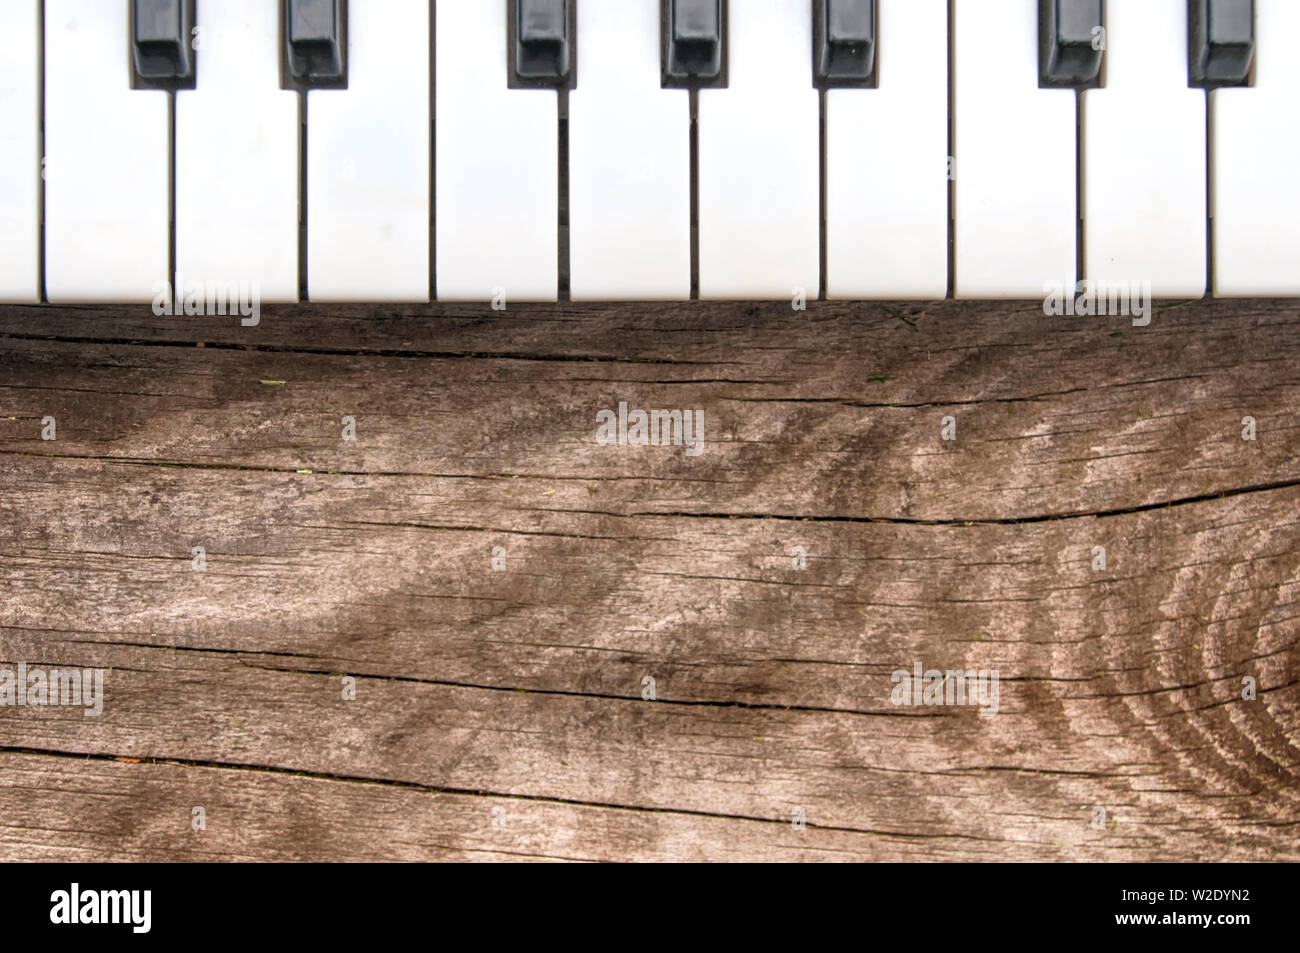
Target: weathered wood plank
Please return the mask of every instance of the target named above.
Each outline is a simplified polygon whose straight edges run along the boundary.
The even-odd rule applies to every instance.
[[[19,467],[65,469],[52,486],[80,491],[88,508],[114,493],[114,519],[65,507],[57,524],[40,523],[55,505],[48,482],[15,480],[3,513],[19,549],[0,558],[13,595],[3,615],[4,659],[111,668],[106,713],[89,724],[78,711],[12,708],[0,724],[0,747],[253,765],[596,804],[768,819],[803,805],[813,825],[864,831],[1067,845],[1098,803],[1126,826],[1125,848],[1158,857],[1175,829],[1188,856],[1273,852],[1294,841],[1298,643],[1294,601],[1300,581],[1300,490],[1290,489],[1116,517],[1008,526],[966,527],[575,515],[557,536],[420,528],[435,510],[462,506],[419,480],[313,476],[309,491],[297,475],[156,469],[92,462],[22,460]],[[892,707],[890,673],[919,661],[928,666],[997,668],[1003,679],[999,715],[983,719],[970,709]],[[389,525],[367,510],[416,499],[409,525]],[[796,573],[786,554],[791,528],[809,552],[809,569]],[[508,571],[491,572],[485,535],[507,545]],[[337,673],[362,675],[357,702],[341,701]],[[187,543],[209,540],[207,570],[192,571]],[[1107,573],[1089,568],[1093,540],[1109,543]],[[1263,700],[1239,700],[1242,676],[1257,677]],[[659,702],[639,699],[643,676],[656,677]],[[222,493],[242,511],[210,510]]]
[[[662,811],[646,812],[542,800],[456,794],[395,785],[352,782],[289,774],[164,763],[131,763],[0,752],[0,857],[6,860],[231,861],[489,860],[732,861],[943,860],[953,849],[947,840],[807,828],[797,831],[785,820],[755,821]],[[1016,845],[972,841],[961,844],[962,853],[992,859],[1017,850]],[[1076,848],[1112,860],[1124,852],[1100,840]],[[206,828],[196,832],[191,825],[193,807],[204,807]],[[1069,847],[1051,849],[1063,857]]]
[[[1024,677],[1061,679],[1060,692],[1092,697],[1097,679],[1116,676],[1115,691],[1229,678],[1250,659],[1294,663],[1296,599],[1300,576],[1300,489],[1293,488],[1119,516],[1016,525],[932,526],[907,524],[536,513],[523,508],[503,518],[478,498],[474,481],[176,470],[87,461],[46,461],[8,460],[0,517],[9,531],[0,562],[10,588],[0,621],[21,631],[84,633],[118,642],[285,654],[275,665],[523,689],[637,697],[646,674],[680,699],[888,713],[889,674],[919,656],[1012,667]],[[1110,672],[1114,660],[1152,662],[1171,650],[1165,671]],[[206,570],[194,571],[190,548],[206,547]],[[505,550],[506,572],[492,571],[492,547]],[[1093,569],[1093,546],[1106,547],[1107,569]],[[806,570],[793,569],[796,545],[806,552]],[[1284,685],[1281,667],[1267,681]]]
[[[945,520],[1025,519],[1119,510],[1300,480],[1300,432],[1292,413],[1300,397],[1300,368],[1290,356],[1300,345],[1300,320],[1273,314],[1199,332],[1187,325],[1204,315],[1165,321],[1160,331],[1003,316],[1009,328],[981,339],[960,320],[854,322],[848,314],[803,320],[744,348],[667,346],[658,362],[427,358],[8,340],[0,392],[0,445],[9,451],[266,469],[471,476],[484,479],[483,492],[501,503],[545,495],[559,509]],[[624,400],[632,407],[705,410],[704,453],[690,458],[679,448],[612,448],[596,444],[596,414]],[[40,421],[48,414],[59,422],[59,440],[42,442]],[[437,345],[471,354],[451,327]],[[356,417],[358,441],[340,440],[344,415]],[[941,441],[941,420],[950,414],[958,424],[956,440]],[[1242,440],[1242,417],[1257,421],[1258,440]],[[724,344],[744,341],[747,330],[717,335]]]
[[[1113,734],[1124,699],[1108,706],[1061,705],[1076,724],[1071,738],[1038,737],[1034,718],[1008,712],[979,725],[974,718],[876,717],[734,709],[480,691],[364,679],[354,706],[329,705],[338,679],[257,671],[232,663],[184,658],[143,671],[150,661],[141,651],[120,654],[103,722],[88,730],[79,713],[44,710],[5,725],[4,747],[12,747],[16,730],[49,751],[74,745],[132,757],[175,756],[224,764],[267,765],[348,778],[385,778],[439,789],[783,822],[800,805],[814,827],[944,839],[956,855],[972,840],[1000,843],[1017,856],[1044,856],[1086,845],[1132,857],[1296,858],[1294,785],[1287,785],[1287,768],[1265,755],[1246,763],[1231,742],[1252,729],[1183,712]],[[1105,805],[1115,827],[1103,833],[1088,829],[1093,805]],[[1294,701],[1284,699],[1267,717],[1294,720]],[[1264,736],[1259,741],[1285,751],[1288,739]],[[93,656],[68,651],[64,660],[86,663]]]
[[[458,857],[493,851],[575,859],[706,857],[1297,858],[1300,678],[1300,481],[1294,413],[1300,324],[1293,310],[1192,304],[1114,339],[1115,327],[947,305],[895,310],[819,306],[799,317],[737,305],[710,309],[544,309],[498,318],[440,314],[432,347],[415,348],[403,336],[429,315],[356,309],[267,321],[256,347],[182,347],[131,309],[108,309],[92,334],[72,335],[69,312],[52,312],[62,340],[40,341],[18,326],[38,309],[0,312],[0,660],[110,668],[104,717],[58,708],[0,710],[0,810],[0,853],[189,856],[188,818],[153,818],[158,794],[233,786],[240,831],[206,842],[233,855],[313,857],[358,813],[368,837],[342,837],[360,857]],[[705,408],[707,451],[597,447],[593,414],[622,398],[642,407]],[[891,706],[891,671],[928,666],[998,669],[1001,712]],[[500,845],[483,820],[494,797],[525,805],[529,836]],[[345,338],[330,322],[374,323],[376,353],[327,353]],[[76,803],[129,805],[80,831],[69,833]],[[938,416],[959,418],[955,446],[938,441]],[[338,697],[341,673],[360,678],[356,702]],[[358,441],[339,440],[342,414],[357,416]],[[1107,806],[1113,828],[1089,829],[1093,806]],[[1244,413],[1259,420],[1259,441],[1240,440]],[[58,418],[58,440],[38,440],[43,415]],[[1258,679],[1260,700],[1240,699],[1242,677]],[[643,677],[655,677],[659,701],[641,701]],[[792,808],[806,809],[809,830],[790,830]],[[151,346],[124,344],[138,319]],[[25,829],[59,831],[43,849]],[[207,547],[206,570],[190,566],[195,545]],[[505,547],[506,571],[490,567],[495,545]],[[1106,546],[1107,569],[1092,568],[1096,545]],[[112,756],[179,762],[118,765]]]

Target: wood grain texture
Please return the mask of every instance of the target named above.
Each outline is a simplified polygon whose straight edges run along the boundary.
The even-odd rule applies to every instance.
[[[108,668],[103,717],[67,708],[0,708],[0,856],[82,859],[1300,859],[1300,427],[1300,315],[1295,302],[1165,302],[1145,329],[1116,318],[1045,318],[1034,304],[755,305],[268,308],[254,329],[233,318],[165,318],[145,308],[0,308],[0,662]],[[705,450],[598,446],[595,413],[622,400],[634,407],[703,409]],[[999,670],[1000,709],[892,706],[890,673],[914,664]],[[208,830],[190,831],[191,806],[208,809]],[[357,700],[341,699],[342,675],[357,678]],[[957,440],[939,439],[943,416],[956,418]],[[57,418],[57,440],[40,440],[43,417]],[[356,417],[356,442],[341,440],[343,416]],[[505,547],[506,571],[491,570],[492,547]],[[1257,680],[1259,699],[1241,699],[1243,677]],[[192,569],[191,547],[206,547],[206,570]],[[1244,416],[1256,418],[1257,440],[1242,440]],[[1106,547],[1107,569],[1093,569],[1093,546]],[[1090,827],[1096,805],[1107,808],[1107,828]]]

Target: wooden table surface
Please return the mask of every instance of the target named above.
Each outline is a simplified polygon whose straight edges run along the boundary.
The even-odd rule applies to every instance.
[[[1038,303],[752,304],[266,307],[256,328],[229,317],[154,317],[149,307],[0,309],[0,663],[106,669],[102,716],[73,707],[0,707],[0,857],[7,859],[1300,860],[1300,302],[1160,302],[1147,328],[1113,317],[1044,317]],[[704,410],[704,448],[600,446],[595,415],[623,401],[633,408]],[[999,671],[1000,708],[892,705],[891,673],[916,665]]]

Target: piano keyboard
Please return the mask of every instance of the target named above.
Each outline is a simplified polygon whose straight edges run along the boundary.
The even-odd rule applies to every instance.
[[[1041,298],[1054,282],[1148,282],[1155,297],[1300,295],[1300,179],[1291,168],[1300,140],[1300,30],[1298,0],[24,0],[0,2],[0,302],[148,302],[210,284],[251,283],[263,301],[486,301],[757,299]]]

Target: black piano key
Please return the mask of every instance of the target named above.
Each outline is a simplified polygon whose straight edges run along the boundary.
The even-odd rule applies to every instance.
[[[1083,89],[1099,87],[1104,43],[1102,0],[1039,0],[1040,49],[1039,84],[1040,88],[1064,88]]]
[[[283,6],[282,29],[282,87],[301,90],[312,88],[341,89],[347,88],[347,0],[281,0]]]
[[[508,73],[508,87],[513,88],[539,88],[571,89],[575,87],[576,15],[574,0],[511,0],[509,14],[508,41],[511,52]]]
[[[662,0],[661,30],[662,42],[662,86],[673,88],[718,88],[726,86],[727,39],[726,27],[727,7],[725,0]]]
[[[842,87],[876,87],[877,0],[817,0],[814,4],[814,84],[819,88]]]
[[[1189,0],[1188,19],[1189,45],[1189,86],[1200,88],[1249,85],[1249,77],[1254,54],[1254,0]]]
[[[196,77],[195,54],[190,41],[195,20],[195,0],[131,0],[132,88],[173,90],[194,88]]]

